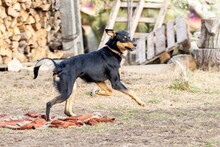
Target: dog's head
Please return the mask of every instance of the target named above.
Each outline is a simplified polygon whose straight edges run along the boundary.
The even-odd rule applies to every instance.
[[[120,51],[122,53],[127,50],[132,51],[133,51],[136,46],[136,44],[131,40],[130,35],[127,31],[123,31],[115,32],[114,30],[110,29],[105,29],[106,33],[110,36],[111,36],[111,37],[107,43],[105,44],[107,45],[113,49]]]

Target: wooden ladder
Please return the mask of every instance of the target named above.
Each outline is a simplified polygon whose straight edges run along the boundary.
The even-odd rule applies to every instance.
[[[161,3],[157,2],[151,2],[148,0],[140,0],[132,3],[131,7],[135,8],[134,12],[132,16],[132,21],[131,26],[129,31],[130,31],[131,38],[139,38],[146,37],[148,33],[146,32],[137,33],[136,30],[138,23],[155,23],[154,30],[162,26],[166,12],[170,3],[170,0],[165,0]],[[119,10],[124,8],[128,8],[128,4],[126,1],[120,0],[115,0],[111,12],[110,11],[109,21],[107,22],[106,29],[113,29],[116,22],[123,22],[128,23],[128,18],[126,17],[118,17]],[[143,17],[141,16],[144,9],[160,9],[159,13],[157,18],[147,17]],[[100,43],[99,46],[99,48],[103,47],[108,40],[109,38],[109,36],[104,32]]]

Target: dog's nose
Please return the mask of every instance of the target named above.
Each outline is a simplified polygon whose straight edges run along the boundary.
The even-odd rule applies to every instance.
[[[135,43],[133,43],[134,47],[136,47],[138,45]]]

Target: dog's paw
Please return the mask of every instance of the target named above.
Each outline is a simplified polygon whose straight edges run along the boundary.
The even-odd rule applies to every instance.
[[[93,88],[90,94],[92,97],[96,97],[98,95],[96,93],[97,89],[95,88]]]
[[[143,102],[139,103],[140,106],[145,107],[146,104]]]
[[[70,117],[75,116],[77,116],[75,113],[71,112],[64,111],[64,114]]]

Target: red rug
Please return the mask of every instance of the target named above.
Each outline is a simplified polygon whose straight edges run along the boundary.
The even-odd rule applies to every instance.
[[[35,112],[30,112],[26,114],[19,116],[15,116],[4,114],[0,114],[0,128],[7,128],[17,130],[37,129],[46,128],[62,128],[75,127],[79,127],[85,125],[95,125],[102,122],[114,122],[115,120],[115,118],[110,118],[106,116],[102,116],[98,113],[82,115],[79,115],[71,117],[52,117],[52,119],[50,122],[46,122],[44,114],[39,114]]]

